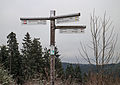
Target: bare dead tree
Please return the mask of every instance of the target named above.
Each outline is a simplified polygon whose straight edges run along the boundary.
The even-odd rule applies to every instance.
[[[114,31],[114,26],[112,26],[112,23],[109,17],[107,20],[106,16],[106,12],[105,11],[104,16],[105,17],[101,18],[97,16],[95,16],[95,11],[94,11],[90,18],[90,28],[92,40],[90,41],[90,45],[87,46],[82,44],[83,43],[80,43],[81,49],[79,49],[80,56],[84,58],[89,64],[94,64],[96,65],[97,73],[98,73],[99,66],[101,66],[101,72],[103,69],[105,64],[113,63],[117,63],[119,59],[119,56],[115,56],[115,51],[117,40],[117,36]],[[93,56],[89,55],[88,48],[91,50],[92,54],[92,55]]]
[[[81,43],[80,42],[81,48],[81,50],[79,50],[80,55],[88,62],[91,64],[94,63],[97,65],[102,65],[112,63],[117,63],[117,61],[112,61],[112,59],[116,58],[114,57],[115,49],[117,41],[117,37],[114,32],[114,27],[112,27],[112,22],[110,22],[110,18],[108,19],[106,19],[106,13],[104,13],[104,17],[102,20],[101,18],[94,15],[94,12],[90,19],[90,24],[91,34],[92,40],[90,41],[90,45],[88,47],[87,47]],[[89,47],[93,53],[94,58],[92,60],[91,57],[89,55],[88,51],[87,53],[87,48]]]

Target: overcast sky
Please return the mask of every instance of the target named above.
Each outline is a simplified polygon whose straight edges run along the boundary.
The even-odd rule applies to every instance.
[[[81,13],[80,20],[79,22],[67,23],[63,24],[66,25],[76,25],[74,24],[81,25],[86,25],[87,28],[86,29],[84,33],[76,34],[60,34],[58,29],[57,31],[56,29],[56,45],[58,48],[60,52],[62,61],[71,62],[77,62],[77,59],[74,57],[77,56],[80,63],[86,63],[82,58],[78,57],[79,55],[78,49],[80,49],[80,42],[85,43],[90,41],[90,32],[89,24],[90,16],[91,15],[95,7],[96,13],[96,15],[99,16],[103,17],[104,12],[106,11],[108,16],[110,16],[114,26],[115,26],[116,32],[119,32],[120,30],[120,6],[120,0],[0,0],[0,45],[6,44],[7,41],[6,37],[10,32],[14,32],[16,33],[20,48],[21,48],[22,44],[22,40],[24,36],[28,31],[33,39],[35,37],[40,38],[43,48],[46,47],[50,48],[49,47],[50,36],[49,31],[49,22],[48,20],[47,25],[21,25],[20,18],[21,17],[49,17],[50,15],[50,10],[56,10],[56,15],[60,15],[77,13],[79,12]],[[120,41],[117,42],[120,43]]]

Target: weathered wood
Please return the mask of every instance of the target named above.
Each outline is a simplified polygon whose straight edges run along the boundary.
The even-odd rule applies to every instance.
[[[20,20],[49,20],[62,18],[66,18],[71,17],[80,16],[80,13],[75,13],[77,14],[73,14],[67,15],[57,16],[45,17],[39,17],[31,18],[33,17],[29,18],[20,18]]]
[[[85,29],[87,27],[85,26],[56,26],[55,30],[56,29]]]

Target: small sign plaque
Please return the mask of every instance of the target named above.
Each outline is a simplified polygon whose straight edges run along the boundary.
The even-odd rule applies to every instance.
[[[50,50],[50,54],[53,55],[55,54],[55,46],[51,45]]]
[[[74,17],[62,18],[57,19],[56,21],[58,24],[61,23],[68,22],[72,22],[79,21],[79,16],[75,16],[77,17]]]
[[[60,29],[59,32],[65,34],[79,33],[84,32],[84,30],[80,29]]]
[[[34,25],[37,24],[35,25],[40,24],[46,25],[46,20],[22,20],[22,24],[29,24],[27,25],[31,24],[29,25]]]

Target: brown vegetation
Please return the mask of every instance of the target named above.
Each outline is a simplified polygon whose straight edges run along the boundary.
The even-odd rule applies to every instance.
[[[88,81],[83,85],[120,85],[120,78],[118,77],[114,77],[110,75],[106,75],[102,76],[101,74],[95,74],[91,73],[89,76]],[[97,79],[98,79],[98,80],[97,81]]]

